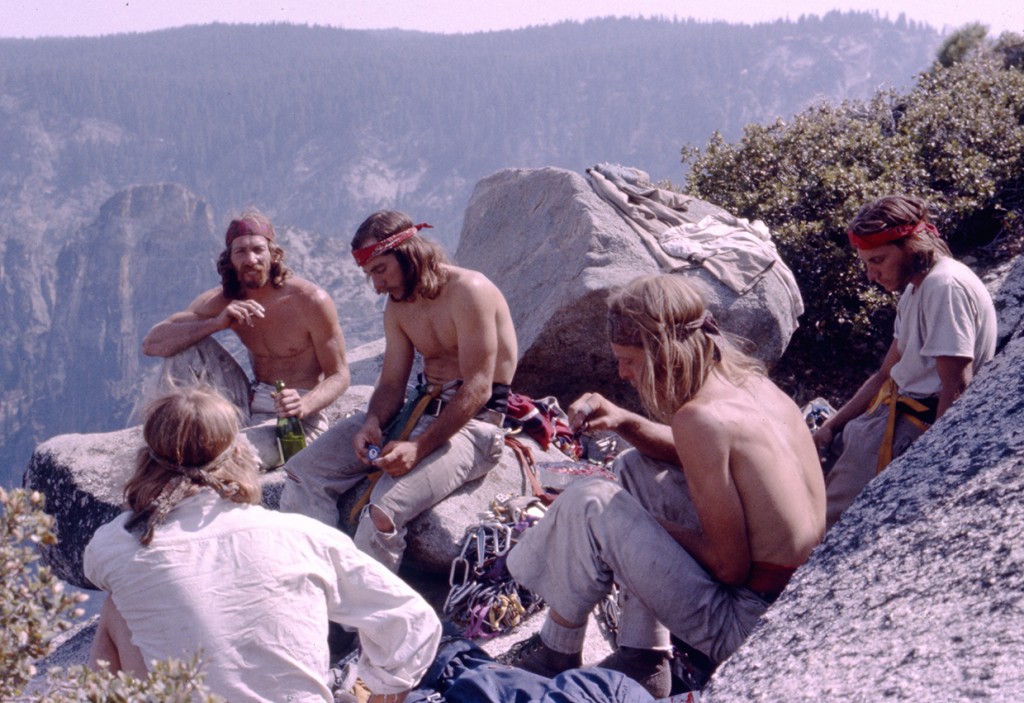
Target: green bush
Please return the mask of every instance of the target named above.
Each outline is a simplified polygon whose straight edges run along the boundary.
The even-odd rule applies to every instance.
[[[1016,253],[1024,231],[1024,72],[1020,71],[1023,39],[1011,33],[979,48],[976,34],[946,53],[959,57],[922,75],[908,94],[882,90],[869,101],[815,105],[788,121],[748,126],[739,142],[730,145],[717,133],[702,150],[684,148],[684,161],[692,161],[686,191],[747,218],[763,220],[774,232],[780,253],[793,270],[805,300],[806,312],[786,354],[774,375],[800,402],[821,393],[840,403],[877,364],[890,342],[893,298],[868,286],[845,234],[845,226],[862,204],[890,192],[917,195],[933,204],[937,225],[959,257],[971,252],[978,256],[1001,245]]]
[[[67,594],[62,583],[47,566],[36,567],[39,546],[54,544],[53,518],[43,512],[43,498],[41,493],[0,489],[0,664],[0,700],[13,702],[44,701],[48,703],[134,703],[203,701],[210,703],[223,700],[209,694],[202,685],[198,661],[157,663],[146,679],[139,679],[124,673],[113,674],[107,670],[93,672],[82,666],[48,672],[46,693],[39,698],[24,695],[25,687],[36,674],[36,662],[51,653],[53,637],[73,626],[70,618],[82,616],[77,604],[86,597]]]
[[[963,60],[972,53],[984,50],[987,33],[986,27],[979,23],[971,23],[963,27],[949,36],[938,49],[936,62],[941,66],[947,68]]]

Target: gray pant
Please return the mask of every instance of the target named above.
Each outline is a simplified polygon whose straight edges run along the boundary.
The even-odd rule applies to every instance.
[[[475,419],[470,421],[444,444],[421,461],[408,473],[396,479],[383,473],[370,494],[369,503],[387,515],[396,529],[389,533],[378,531],[366,508],[360,515],[354,539],[359,548],[375,557],[393,571],[397,571],[404,550],[408,523],[467,482],[483,476],[498,464],[504,448],[504,431],[493,424]],[[353,440],[365,421],[365,414],[359,413],[340,421],[318,440],[294,456],[286,465],[288,476],[280,500],[280,510],[305,514],[333,527],[339,526],[338,499],[376,469],[361,462],[354,451]],[[415,438],[435,421],[435,417],[423,417],[417,424],[410,437]]]
[[[272,469],[281,465],[281,455],[276,436],[277,417],[272,396],[273,386],[260,382],[252,383],[241,366],[215,338],[209,337],[164,360],[157,388],[164,390],[177,386],[201,383],[211,386],[238,408],[243,426],[242,434],[247,438],[257,453],[262,469]],[[300,420],[308,444],[327,430],[328,422],[325,413],[317,412]],[[297,389],[302,396],[309,391]]]
[[[699,524],[682,470],[678,466],[646,457],[631,449],[618,457],[616,467],[622,485],[602,479],[581,480],[557,498],[541,522],[526,531],[507,559],[510,572],[519,583],[540,594],[553,610],[573,623],[584,623],[594,606],[608,593],[614,580],[623,589],[618,646],[668,650],[670,632],[718,663],[726,658],[744,641],[768,604],[747,588],[723,585],[706,572],[657,522],[656,516],[691,527]]]
[[[863,414],[846,424],[841,433],[834,441],[831,451],[839,457],[827,474],[825,480],[827,494],[826,527],[830,529],[866,486],[877,474],[877,463],[888,420],[889,406],[882,404],[872,412]],[[903,415],[896,420],[893,444],[893,460],[903,453],[924,432]]]

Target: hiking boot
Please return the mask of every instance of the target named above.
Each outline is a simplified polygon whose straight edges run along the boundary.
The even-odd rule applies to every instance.
[[[628,647],[619,647],[616,651],[601,661],[597,666],[619,671],[640,684],[656,699],[666,698],[670,695],[672,686],[671,671],[668,652],[650,649],[643,649]]]
[[[541,639],[539,632],[514,646],[498,661],[548,678],[552,678],[566,670],[578,668],[582,665],[582,652],[570,654],[558,652],[545,645]]]

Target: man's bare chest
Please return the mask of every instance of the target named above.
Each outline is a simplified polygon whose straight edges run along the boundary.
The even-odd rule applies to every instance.
[[[265,317],[255,322],[252,327],[244,326],[236,326],[236,333],[252,355],[263,357],[269,357],[279,359],[292,358],[312,350],[312,338],[306,322],[301,315],[278,308],[266,308]]]
[[[402,310],[397,320],[400,328],[419,353],[427,358],[457,355],[459,345],[457,329],[450,312],[437,304],[435,300],[430,302],[435,304],[427,305],[417,309],[412,306],[406,310]]]

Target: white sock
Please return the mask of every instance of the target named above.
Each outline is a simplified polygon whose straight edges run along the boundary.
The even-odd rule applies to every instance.
[[[586,626],[572,628],[561,625],[554,621],[549,615],[543,624],[540,633],[542,642],[552,650],[565,654],[574,654],[582,652],[584,642],[586,634]]]

